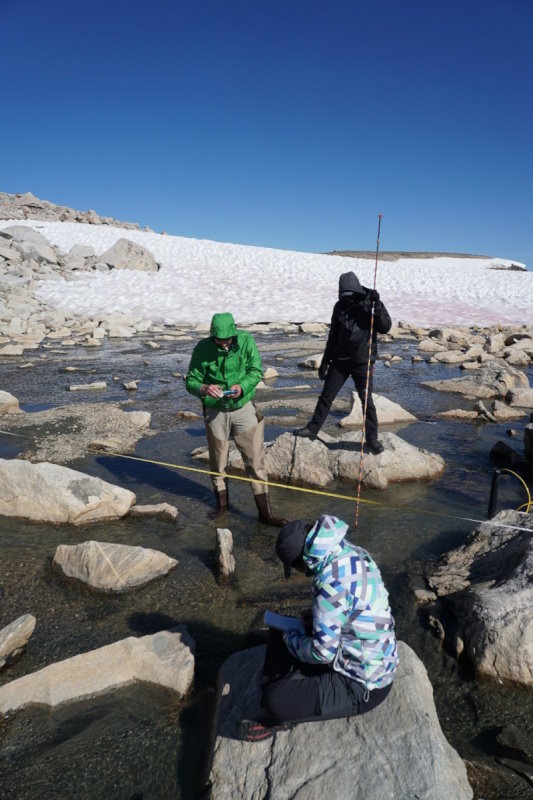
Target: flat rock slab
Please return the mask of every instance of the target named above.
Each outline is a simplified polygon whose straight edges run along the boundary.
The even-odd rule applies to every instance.
[[[19,431],[25,434],[26,448],[22,456],[31,461],[51,461],[58,464],[64,464],[84,456],[90,449],[109,450],[116,452],[131,452],[142,437],[151,434],[149,427],[151,418],[150,412],[140,411],[126,412],[114,403],[77,403],[70,405],[50,409],[40,412],[21,414],[2,418],[2,428],[11,431]]]
[[[446,597],[446,607],[454,616],[453,631],[463,642],[466,653],[479,676],[493,681],[525,687],[533,687],[533,585],[531,578],[533,571],[533,518],[531,514],[512,510],[503,510],[490,521],[480,524],[469,536],[464,545],[446,554],[437,570],[428,580],[430,587],[441,597]]]
[[[37,522],[64,523],[80,524],[97,520],[117,519],[124,516],[135,502],[135,496],[131,491],[115,486],[100,479],[69,468],[45,462],[36,464],[21,460],[8,460],[0,459],[0,515],[25,519]]]
[[[101,648],[55,663],[0,687],[0,714],[5,714],[32,705],[56,706],[113,690],[128,685],[144,682],[166,687],[183,697],[191,686],[194,670],[194,643],[184,626],[179,626],[171,630],[137,638],[129,637]]]
[[[94,588],[116,592],[121,592],[142,586],[157,578],[167,574],[178,565],[178,561],[159,551],[138,546],[129,546],[105,542],[88,541],[75,545],[58,545],[53,562],[68,577],[79,580]]]
[[[400,422],[414,422],[417,418],[398,404],[379,394],[373,393],[373,397],[376,409],[378,421],[379,425],[399,423]],[[361,426],[363,417],[361,402],[357,393],[352,391],[352,408],[350,414],[340,420],[340,427]]]
[[[35,617],[29,614],[25,614],[0,630],[0,668],[4,665],[10,657],[15,655],[24,648],[32,634],[36,623]]]
[[[504,399],[510,390],[521,388],[529,389],[529,383],[527,377],[522,371],[493,362],[489,362],[481,365],[480,369],[464,377],[450,379],[424,382],[422,385],[441,391],[454,392],[480,398],[496,397]]]
[[[179,512],[177,507],[165,502],[155,504],[135,504],[130,510],[130,515],[140,517],[155,517],[161,519],[166,519],[175,522],[177,519]]]
[[[214,741],[208,776],[211,800],[253,800],[270,797],[279,800],[412,800],[467,800],[473,796],[462,760],[443,735],[435,709],[432,688],[423,664],[408,646],[399,641],[400,667],[391,693],[384,703],[365,715],[331,721],[302,723],[263,742],[251,743],[238,740],[238,726],[241,719],[253,717],[259,708],[260,676],[265,649],[261,647],[236,653],[227,660],[220,671]]]
[[[270,480],[313,487],[324,488],[333,480],[338,479],[356,482],[359,475],[361,431],[350,431],[336,439],[322,432],[317,439],[297,437],[290,433],[284,433],[272,442],[265,445],[266,467]],[[383,490],[391,482],[402,482],[436,477],[444,471],[445,465],[441,456],[411,445],[393,433],[380,433],[380,440],[384,446],[384,452],[378,455],[363,453],[362,485]],[[244,471],[244,466],[239,452],[235,448],[230,450],[229,465],[237,471]],[[201,460],[208,461],[207,448],[200,448],[192,454]]]

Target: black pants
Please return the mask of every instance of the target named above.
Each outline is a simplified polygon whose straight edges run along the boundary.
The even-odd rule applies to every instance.
[[[270,629],[263,675],[262,705],[269,717],[276,721],[295,721],[332,719],[357,715],[370,711],[382,702],[390,692],[393,684],[367,692],[362,685],[334,671],[331,666],[307,664],[294,658],[287,649],[281,632]]]
[[[368,364],[352,364],[348,362],[338,361],[332,363],[329,367],[322,392],[317,402],[313,417],[307,427],[315,434],[319,432],[329,413],[331,406],[347,379],[351,376],[364,411],[366,382],[367,378]],[[378,426],[377,415],[372,395],[374,366],[373,362],[370,366],[365,434],[365,440],[370,443],[377,439]]]

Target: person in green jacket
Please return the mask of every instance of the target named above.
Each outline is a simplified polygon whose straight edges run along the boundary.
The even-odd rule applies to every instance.
[[[216,313],[212,318],[209,337],[200,341],[194,348],[186,378],[186,391],[202,399],[211,470],[224,474],[228,461],[230,436],[232,435],[242,457],[247,475],[262,481],[268,481],[264,460],[264,419],[256,411],[252,403],[256,387],[263,375],[260,355],[253,337],[248,332],[238,331],[231,313]],[[287,521],[273,515],[269,503],[268,486],[263,483],[251,483],[260,519],[267,524],[281,527]],[[221,475],[213,475],[212,479],[218,511],[225,511],[228,506],[228,491],[226,478]]]

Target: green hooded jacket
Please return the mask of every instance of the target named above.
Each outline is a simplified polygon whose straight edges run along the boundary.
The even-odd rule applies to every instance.
[[[186,388],[188,392],[201,398],[205,406],[230,411],[240,408],[254,397],[256,384],[263,378],[261,360],[255,341],[249,333],[237,330],[232,313],[220,313],[214,315],[211,322],[210,337],[202,340],[194,347],[186,379]],[[237,398],[216,398],[206,395],[201,395],[201,386],[208,384],[215,384],[226,390],[237,384],[242,387],[242,395]],[[227,351],[217,346],[213,338],[224,339],[234,337],[233,345]]]

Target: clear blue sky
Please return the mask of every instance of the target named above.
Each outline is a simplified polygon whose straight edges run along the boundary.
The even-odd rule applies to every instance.
[[[461,251],[512,258],[533,264],[533,0],[199,0],[90,0],[0,0],[2,40],[0,112],[0,192],[32,192],[45,199],[185,236],[310,251],[375,248],[377,213],[383,213],[381,249]]]

